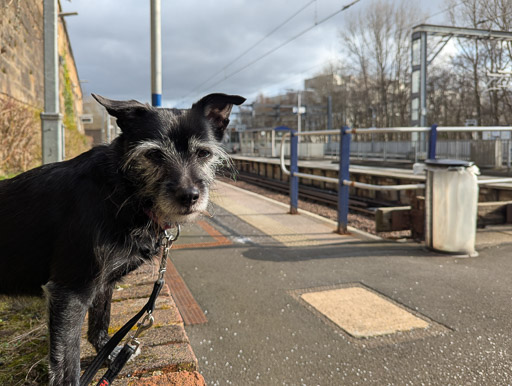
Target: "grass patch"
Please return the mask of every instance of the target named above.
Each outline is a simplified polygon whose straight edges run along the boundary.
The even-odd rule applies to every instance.
[[[19,173],[9,173],[7,174],[0,174],[0,181],[2,180],[11,178],[16,176]]]
[[[41,298],[12,298],[0,297],[0,385],[39,385],[48,383],[48,333],[46,325],[46,301]]]

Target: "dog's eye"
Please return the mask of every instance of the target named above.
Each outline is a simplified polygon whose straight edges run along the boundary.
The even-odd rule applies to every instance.
[[[203,149],[199,149],[196,154],[198,158],[206,158],[210,157],[211,153],[209,150]]]
[[[160,163],[163,161],[164,157],[163,153],[159,150],[157,149],[153,149],[148,151],[144,154],[146,158],[156,163]]]

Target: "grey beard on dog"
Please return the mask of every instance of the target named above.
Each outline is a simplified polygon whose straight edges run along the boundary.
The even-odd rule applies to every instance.
[[[177,224],[194,220],[208,206],[209,188],[214,179],[217,167],[227,160],[227,156],[220,144],[228,124],[232,106],[241,104],[246,100],[238,95],[210,94],[193,105],[190,110],[158,109],[136,101],[114,101],[92,94],[116,119],[123,133],[110,144],[95,147],[71,160],[42,166],[0,182],[0,295],[45,295],[48,301],[50,384],[55,385],[78,385],[80,376],[80,337],[82,325],[88,310],[88,341],[99,351],[107,341],[111,299],[114,286],[122,277],[156,256],[162,231]]]

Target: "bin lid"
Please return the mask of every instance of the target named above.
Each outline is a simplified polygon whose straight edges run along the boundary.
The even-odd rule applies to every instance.
[[[447,167],[469,167],[474,165],[474,162],[461,160],[451,159],[427,159],[426,161],[425,159],[425,164],[430,166]]]

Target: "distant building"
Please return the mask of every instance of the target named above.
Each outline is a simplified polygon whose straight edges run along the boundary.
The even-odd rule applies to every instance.
[[[306,80],[304,82],[304,87],[308,97],[309,102],[319,104],[325,103],[325,99],[328,95],[332,95],[333,93],[338,92],[343,84],[342,78],[337,74],[331,73],[329,74],[322,74]]]
[[[345,86],[342,78],[336,74],[323,74],[304,80],[304,90],[289,90],[282,94],[270,97],[260,95],[253,103],[250,110],[249,106],[242,106],[241,122],[249,128],[270,128],[280,126],[286,126],[292,129],[298,130],[298,115],[297,117],[299,92],[301,100],[301,130],[313,130],[326,129],[328,120],[327,113],[328,96],[332,96],[334,101],[340,100],[340,95]],[[340,126],[341,114],[333,110],[334,121],[338,127]]]
[[[107,114],[106,109],[91,97],[84,100],[84,113],[82,116],[82,122],[85,132],[85,134],[93,138],[93,145],[97,145],[110,142],[112,140],[118,135],[120,130],[116,122],[116,119]]]

